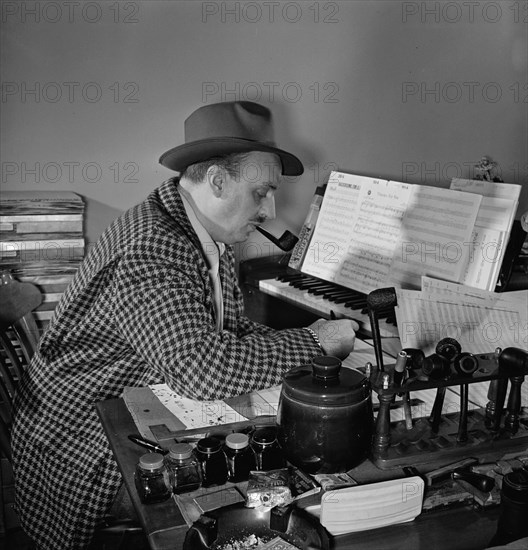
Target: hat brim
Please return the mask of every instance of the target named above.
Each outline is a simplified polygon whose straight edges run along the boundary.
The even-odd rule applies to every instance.
[[[273,153],[280,157],[282,165],[282,174],[288,176],[297,176],[303,174],[304,168],[300,160],[294,155],[283,150],[261,142],[247,139],[226,137],[224,138],[210,138],[187,143],[169,150],[162,155],[159,160],[160,164],[170,169],[178,172],[182,172],[189,166],[196,163],[201,162],[213,157],[235,153],[242,153],[254,151],[259,151]]]

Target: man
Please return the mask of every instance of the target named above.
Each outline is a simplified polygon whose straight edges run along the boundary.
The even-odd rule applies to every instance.
[[[109,509],[122,481],[94,409],[96,401],[119,397],[125,386],[140,386],[165,381],[177,394],[200,399],[223,398],[278,384],[286,371],[323,352],[344,357],[353,349],[356,325],[351,321],[318,321],[308,328],[276,331],[244,318],[241,294],[237,285],[232,244],[245,240],[258,225],[275,216],[274,194],[280,183],[280,176],[303,173],[299,159],[273,145],[270,111],[249,101],[204,106],[191,115],[185,123],[185,144],[164,153],[159,162],[182,175],[164,183],[139,205],[125,213],[108,228],[83,263],[62,300],[18,389],[13,437],[17,503],[23,526],[41,549],[79,549],[88,547],[96,523]]]

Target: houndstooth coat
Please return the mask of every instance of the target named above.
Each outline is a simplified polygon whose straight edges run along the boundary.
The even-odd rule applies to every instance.
[[[200,244],[185,213],[175,180],[169,180],[149,195],[147,199],[114,221],[90,252],[64,296],[31,364],[19,386],[12,438],[16,481],[16,502],[24,528],[42,549],[56,550],[81,549],[88,546],[96,523],[109,509],[122,480],[93,406],[97,401],[119,397],[125,386],[138,386],[165,381],[175,391],[185,396],[207,399],[232,396],[279,383],[285,371],[309,360],[320,351],[308,332],[300,329],[278,331],[256,324],[243,316],[242,296],[236,281],[233,250],[228,246],[221,260],[220,271],[224,296],[224,331],[216,333],[212,288]]]

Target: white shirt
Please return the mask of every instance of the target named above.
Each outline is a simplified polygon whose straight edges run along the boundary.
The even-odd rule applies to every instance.
[[[225,244],[220,242],[215,242],[199,220],[191,204],[180,190],[180,195],[187,215],[191,224],[197,235],[201,245],[205,260],[208,266],[209,277],[212,283],[214,295],[214,306],[216,317],[216,328],[217,332],[223,331],[223,299],[221,281],[219,271],[220,258],[225,251]]]

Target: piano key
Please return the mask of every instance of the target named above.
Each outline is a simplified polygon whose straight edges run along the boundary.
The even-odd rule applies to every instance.
[[[306,276],[302,274],[284,274],[277,277],[278,279],[279,280],[283,282],[298,281],[306,279]]]
[[[302,281],[298,282],[294,282],[290,283],[295,287],[301,289],[307,289],[305,290],[312,288],[318,288],[321,286],[317,282],[311,281],[306,282]]]
[[[322,287],[321,290],[314,291],[313,294],[318,295],[322,295],[332,290],[332,286],[330,284],[326,287]]]
[[[366,305],[366,298],[364,297],[354,297],[349,299],[349,300],[345,302],[345,306],[348,307],[354,306],[365,307]]]
[[[362,310],[364,309],[366,305],[366,301],[361,301],[363,302],[348,302],[344,304],[344,307],[349,308],[353,310]]]
[[[328,292],[323,294],[322,297],[326,299],[331,300],[345,296],[348,296],[348,292],[339,291],[336,291],[332,292]]]
[[[319,296],[304,290],[299,290],[285,282],[275,279],[263,279],[259,281],[259,289],[264,293],[284,300],[284,301],[295,305],[322,317],[330,318],[330,311],[334,311],[337,318],[347,318],[356,320],[360,326],[361,330],[367,334],[371,334],[370,322],[367,314],[363,314],[358,311],[354,311],[350,308],[346,307],[341,303],[336,304]],[[397,327],[386,323],[383,319],[379,323],[381,337],[398,337],[398,332]],[[364,299],[363,308],[366,304],[366,296]]]
[[[330,300],[331,301],[338,304],[340,303],[344,303],[350,300],[350,296],[348,294],[340,297],[335,297]]]

